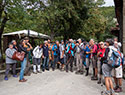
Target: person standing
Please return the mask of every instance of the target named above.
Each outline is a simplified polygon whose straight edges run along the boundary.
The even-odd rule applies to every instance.
[[[49,71],[49,53],[48,42],[46,41],[44,41],[43,50],[43,56],[42,56],[44,60],[42,66],[42,70],[44,73],[45,69]]]
[[[114,95],[114,90],[113,86],[112,77],[111,73],[113,68],[111,68],[113,67],[108,64],[109,59],[111,56],[112,55],[113,43],[112,39],[107,39],[106,42],[107,47],[105,51],[105,53],[103,59],[102,71],[104,76],[106,89],[108,91],[104,92],[108,95]]]
[[[52,67],[53,62],[52,55],[52,50],[53,44],[50,39],[48,39],[48,43],[49,53],[49,62],[51,69]]]
[[[114,87],[115,92],[120,93],[118,92],[122,92],[122,78],[123,74],[122,70],[123,72],[122,66],[124,61],[123,60],[124,56],[123,58],[123,55],[119,49],[119,45],[118,42],[115,41],[114,44],[114,48],[116,48],[118,53],[119,53],[119,54],[121,58],[121,63],[119,67],[115,68],[113,68],[112,75],[114,79],[115,83],[115,89]]]
[[[29,37],[25,37],[24,39],[25,45],[25,47],[31,49],[28,51],[27,58],[27,63],[25,71],[25,75],[28,76],[32,75],[31,74],[31,63],[32,57],[31,52],[33,48],[30,43],[29,41]]]
[[[20,62],[22,63],[21,64],[20,77],[19,82],[26,82],[28,80],[24,78],[24,73],[27,63],[27,59],[28,51],[29,51],[33,48],[31,47],[27,47],[27,46],[24,39],[23,38],[20,42],[18,50],[20,52],[25,52],[24,60]]]
[[[61,66],[61,70],[64,70],[64,66],[65,56],[65,50],[64,41],[62,39],[60,46],[59,45],[60,53],[60,60]]]
[[[55,70],[55,66],[56,66],[56,64],[58,64],[60,55],[59,55],[59,41],[56,41],[56,43],[53,45],[53,47],[52,47],[52,55],[53,55],[54,62],[53,62],[52,69],[53,69],[53,71]],[[57,66],[58,66],[58,65]]]
[[[99,73],[100,71],[99,75],[99,79],[97,83],[97,84],[101,84],[102,76],[102,71],[103,59],[102,59],[104,56],[105,51],[105,47],[103,42],[100,42],[99,45],[100,47],[97,53],[97,57],[99,58],[99,63],[100,67],[99,65],[100,70]]]
[[[66,58],[67,56],[66,60],[67,58],[66,67],[66,72],[68,72],[69,68],[69,63],[70,65],[70,71],[73,72],[73,66],[74,56],[74,52],[75,44],[74,44],[72,39],[69,39],[69,43],[67,44],[66,51],[66,55],[67,53]]]
[[[42,56],[43,54],[43,44],[40,44],[40,46],[36,46],[34,50],[33,51],[33,65],[34,63],[33,68],[33,73],[36,74],[38,73],[36,72],[41,73],[41,68],[40,70],[41,64],[40,66]],[[37,67],[37,71],[36,69]]]
[[[83,62],[84,56],[83,58],[84,53],[83,48],[84,50],[84,45],[81,39],[78,39],[79,45],[78,47],[80,50],[79,54],[80,52],[79,61],[79,66],[80,74],[83,74],[84,72],[84,67]]]
[[[74,64],[75,70],[77,70],[76,57],[77,53],[76,55],[76,46],[74,49]],[[76,42],[78,41],[74,40],[75,47],[77,43]]]
[[[16,65],[17,61],[12,59],[12,57],[14,53],[15,52],[17,51],[13,48],[13,44],[11,43],[9,43],[9,48],[7,48],[5,52],[6,56],[6,68],[4,80],[8,80],[8,76],[10,69],[11,65],[12,66],[13,72],[13,77],[17,77],[16,72]]]
[[[81,62],[82,64],[80,56],[80,51],[79,42],[77,40],[76,45],[76,50],[75,48],[76,52],[75,55],[76,53],[76,65],[77,67],[76,74],[79,74],[81,70],[82,67]]]
[[[97,62],[97,45],[95,43],[94,39],[91,39],[90,42],[92,50],[92,59],[93,73],[93,77],[92,75],[91,80],[98,80],[98,76],[97,78],[98,73]]]
[[[89,44],[87,43],[84,47],[84,53],[85,57],[86,69],[86,75],[84,76],[88,76],[89,74],[89,72],[90,60],[91,48]]]

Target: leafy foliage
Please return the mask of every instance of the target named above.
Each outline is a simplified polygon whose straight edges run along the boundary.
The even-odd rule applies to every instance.
[[[104,5],[104,0],[56,0],[2,0],[1,6],[2,4],[3,6],[4,4],[2,13],[0,15],[2,15],[0,18],[0,26],[2,23],[3,18],[4,20],[5,15],[7,15],[8,20],[5,25],[4,30],[5,28],[4,32],[11,32],[19,30],[28,29],[34,30],[38,32],[50,35],[53,39],[62,39],[75,38],[73,39],[82,38],[88,40],[91,38],[93,38],[100,41],[100,40],[104,40],[108,37],[113,37],[110,33],[110,27],[114,26],[116,22],[112,21],[115,16],[114,9],[114,7],[100,7],[103,3]],[[6,4],[2,3],[6,2]]]

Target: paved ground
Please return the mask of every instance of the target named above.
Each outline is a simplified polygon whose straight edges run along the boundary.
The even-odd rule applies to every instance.
[[[90,80],[90,76],[88,77],[86,77],[82,75],[77,75],[74,73],[68,72],[70,73],[62,72],[61,72],[57,70],[55,71],[48,71],[44,73],[40,74],[35,74],[37,75],[32,74],[30,77],[26,77],[28,80],[28,82],[24,83],[19,83],[17,78],[14,78],[10,77],[8,81],[4,81],[3,79],[3,75],[0,76],[0,95],[101,95],[101,91],[104,90],[104,87],[101,87],[101,85],[97,85],[96,82]],[[125,89],[124,87],[124,92],[117,95],[125,95]]]

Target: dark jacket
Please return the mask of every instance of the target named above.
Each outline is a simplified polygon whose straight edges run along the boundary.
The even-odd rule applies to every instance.
[[[44,57],[48,57],[49,55],[48,50],[49,52],[49,50],[48,46],[45,46],[44,44],[43,49],[43,53]]]
[[[24,47],[20,44],[18,48],[18,52],[23,52],[21,51],[25,52],[25,54],[24,58],[26,58],[28,53],[27,48]]]
[[[15,50],[19,50],[18,49],[14,44],[13,47]]]

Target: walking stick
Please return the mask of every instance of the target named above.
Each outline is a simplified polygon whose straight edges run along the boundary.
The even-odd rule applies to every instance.
[[[72,57],[72,54],[71,56],[67,62],[66,64],[67,66],[70,61]]]

